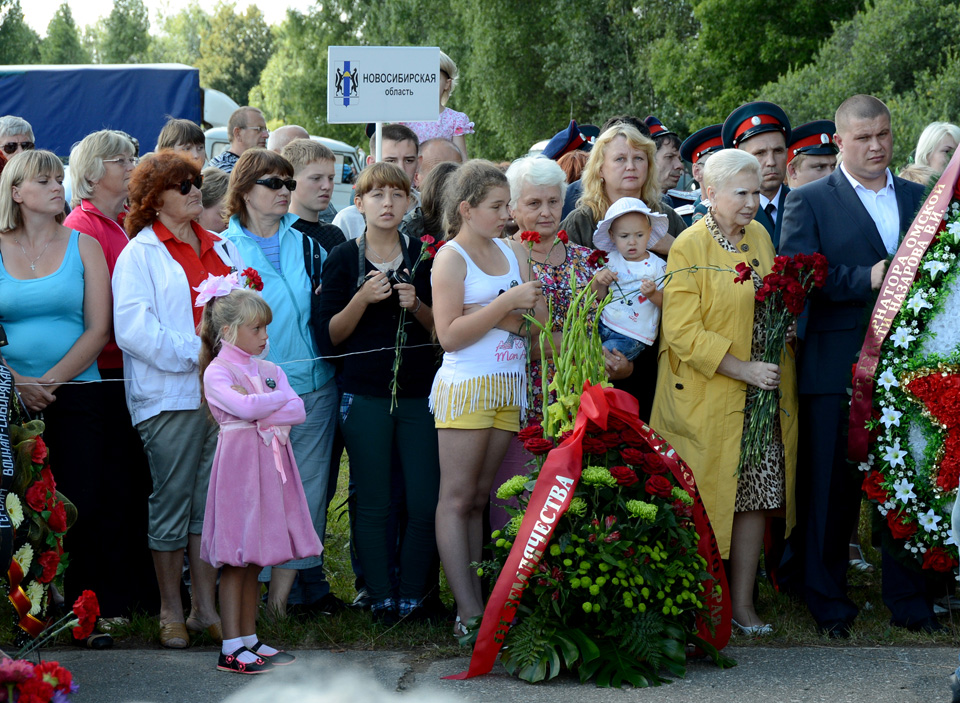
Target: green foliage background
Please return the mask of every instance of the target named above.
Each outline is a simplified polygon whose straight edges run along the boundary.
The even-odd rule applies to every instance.
[[[0,59],[1,63],[175,61],[199,66],[203,84],[225,91],[238,102],[262,106],[270,124],[300,123],[310,131],[365,146],[362,126],[325,124],[326,52],[328,45],[438,45],[460,65],[460,82],[449,104],[475,121],[478,132],[470,138],[471,155],[495,159],[514,158],[564,127],[571,118],[600,125],[613,114],[656,115],[683,136],[700,127],[720,121],[737,105],[757,98],[781,103],[795,124],[831,116],[839,103],[851,93],[870,92],[887,101],[894,114],[896,165],[905,164],[923,127],[932,120],[960,121],[960,3],[941,0],[796,0],[786,5],[757,0],[597,0],[593,2],[489,0],[483,3],[455,3],[445,0],[325,0],[305,13],[289,11],[283,24],[269,28],[258,9],[223,1],[209,14],[199,7],[148,17],[142,0],[115,0],[112,13],[96,25],[80,30],[64,7],[54,17],[43,40],[25,23],[19,0],[0,0]]]

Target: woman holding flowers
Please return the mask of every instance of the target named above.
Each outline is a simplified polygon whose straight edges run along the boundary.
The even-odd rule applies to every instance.
[[[431,261],[427,238],[419,240],[397,232],[410,196],[410,181],[402,169],[382,161],[363,170],[355,186],[355,204],[367,223],[363,236],[334,247],[323,269],[319,334],[322,353],[343,355],[343,397],[340,404],[340,421],[356,488],[355,540],[375,620],[386,624],[411,615],[418,617],[436,551],[434,520],[439,488],[439,465],[437,435],[427,402],[436,366],[432,341],[433,317],[430,281]],[[399,555],[399,589],[392,591],[389,555],[396,550],[396,541],[390,542],[391,472],[395,463],[399,466],[404,484],[407,523]],[[402,330],[405,340],[402,351],[397,348]]]
[[[794,485],[797,432],[796,374],[791,350],[785,351],[779,365],[759,361],[767,340],[762,320],[763,304],[755,302],[755,290],[773,266],[774,250],[765,229],[753,221],[759,202],[760,172],[758,160],[745,152],[727,149],[712,156],[704,171],[705,192],[712,206],[708,214],[678,237],[670,252],[667,272],[678,271],[664,287],[657,390],[650,423],[692,468],[723,557],[729,560],[729,577],[734,623],[746,634],[766,634],[773,629],[759,618],[753,606],[753,588],[767,515],[785,515],[788,533],[795,523]],[[746,403],[749,387],[771,391],[779,388],[781,411],[775,421],[774,439],[759,462],[749,463],[739,470],[742,438],[750,423],[751,409]],[[751,267],[752,271],[743,270],[744,286],[728,271],[739,264]],[[694,266],[701,267],[694,271],[679,271]]]

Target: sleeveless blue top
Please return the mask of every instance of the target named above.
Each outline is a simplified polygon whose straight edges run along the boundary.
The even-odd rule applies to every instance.
[[[37,279],[23,280],[13,278],[0,265],[0,323],[4,328],[9,344],[0,351],[10,365],[21,375],[39,377],[57,363],[70,349],[85,329],[83,312],[84,292],[84,269],[79,250],[79,232],[75,229],[71,234],[62,263],[55,273]],[[100,377],[95,358],[90,366],[71,380],[98,381]]]

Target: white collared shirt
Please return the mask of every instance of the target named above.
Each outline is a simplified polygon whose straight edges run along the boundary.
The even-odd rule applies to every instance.
[[[877,192],[865,187],[850,174],[841,161],[840,168],[877,227],[888,254],[893,254],[898,247],[900,231],[900,219],[892,173],[886,169],[886,185]]]
[[[760,209],[766,211],[766,205],[773,203],[773,212],[769,215],[773,225],[776,225],[779,214],[778,203],[782,188],[782,184],[778,189],[773,198],[769,199],[761,193],[759,194],[760,204]]]

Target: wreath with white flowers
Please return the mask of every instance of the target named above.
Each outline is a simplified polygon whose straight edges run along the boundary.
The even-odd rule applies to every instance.
[[[888,525],[891,537],[925,568],[946,573],[958,564],[958,550],[951,533],[951,514],[960,478],[960,259],[960,204],[955,199],[949,206],[946,227],[932,243],[925,256],[919,272],[891,326],[892,331],[882,345],[876,374],[872,417],[866,424],[871,433],[871,454],[858,468],[866,474],[862,487]]]

